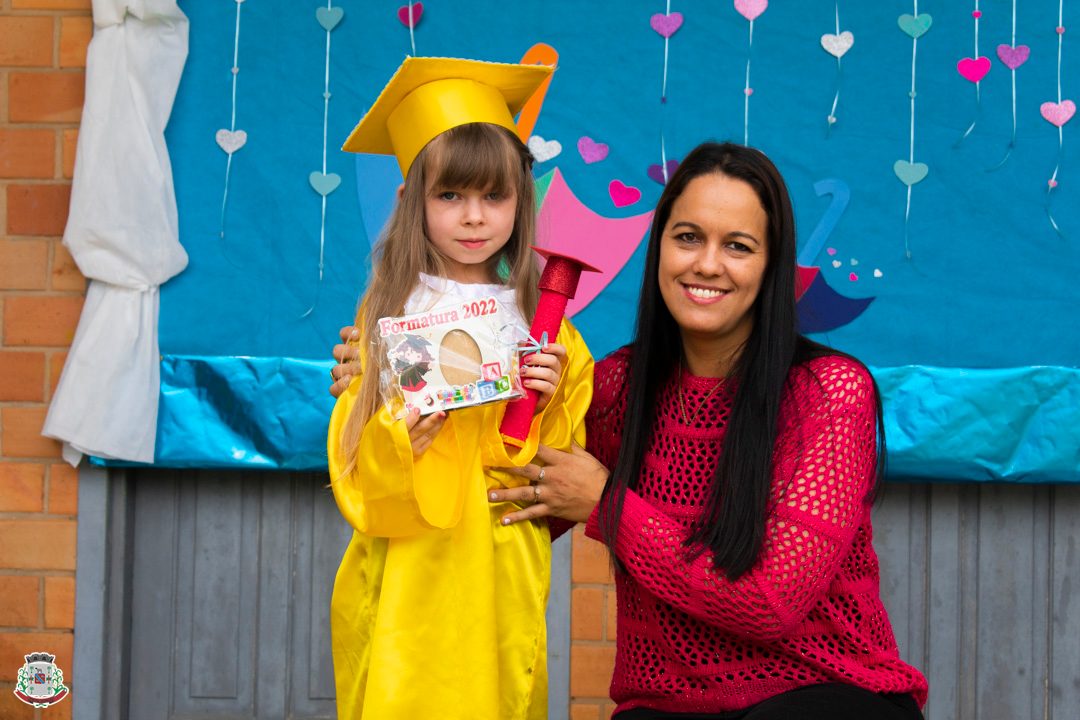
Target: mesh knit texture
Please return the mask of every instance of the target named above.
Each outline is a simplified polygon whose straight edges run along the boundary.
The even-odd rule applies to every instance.
[[[617,654],[610,695],[620,711],[640,706],[675,712],[719,712],[745,708],[778,694],[810,684],[843,682],[881,693],[911,693],[921,707],[927,699],[927,681],[920,672],[900,659],[894,634],[879,595],[879,565],[872,543],[870,505],[866,500],[875,472],[875,409],[872,380],[860,363],[829,355],[792,370],[782,406],[764,543],[756,564],[735,582],[715,570],[707,550],[691,561],[683,544],[695,519],[704,509],[734,396],[732,382],[714,392],[716,378],[673,377],[659,395],[654,426],[636,491],[627,492],[614,548],[626,570],[618,573]],[[590,451],[608,468],[615,467],[625,415],[629,350],[623,349],[596,364],[594,396],[587,424]],[[596,510],[585,527],[588,537],[602,539]],[[677,392],[682,383],[683,407],[691,425],[684,424]]]

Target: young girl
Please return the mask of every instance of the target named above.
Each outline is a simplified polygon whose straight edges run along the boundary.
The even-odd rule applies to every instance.
[[[377,251],[372,277],[357,317],[363,371],[340,397],[330,423],[328,449],[332,486],[340,511],[356,530],[336,576],[331,609],[332,641],[339,718],[547,718],[545,605],[549,586],[550,536],[546,523],[499,524],[510,505],[488,505],[488,491],[525,483],[518,477],[484,468],[521,466],[532,459],[539,442],[565,449],[584,442],[584,415],[591,398],[592,358],[576,330],[564,320],[557,340],[528,358],[522,382],[541,396],[524,448],[506,448],[497,429],[507,403],[488,404],[420,417],[418,409],[397,420],[383,401],[382,377],[393,368],[376,340],[378,318],[414,313],[455,302],[493,296],[527,329],[537,301],[537,270],[533,256],[535,202],[529,151],[514,134],[512,117],[552,69],[444,59],[409,58],[347,141],[345,150],[395,153],[406,179]]]

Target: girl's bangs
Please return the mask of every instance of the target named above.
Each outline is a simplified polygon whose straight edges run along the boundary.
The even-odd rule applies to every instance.
[[[520,163],[520,156],[513,146],[507,130],[484,123],[475,123],[454,128],[444,133],[430,144],[425,159],[425,175],[431,179],[431,187],[437,189],[464,189],[496,192],[504,194],[518,190],[513,178],[521,172],[515,173],[516,165]]]

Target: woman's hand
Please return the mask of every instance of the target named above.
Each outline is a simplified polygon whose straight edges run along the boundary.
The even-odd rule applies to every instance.
[[[528,504],[523,509],[503,515],[502,525],[548,516],[552,516],[576,522],[585,522],[599,502],[609,473],[596,458],[575,444],[569,453],[540,445],[535,458],[543,464],[530,464],[520,468],[499,468],[506,472],[528,478],[532,484],[523,487],[492,490],[489,494],[490,503],[511,502]]]
[[[360,337],[360,329],[354,326],[344,326],[339,332],[342,342],[333,348],[333,357],[339,363],[332,367],[330,372],[333,382],[329,390],[330,394],[337,399],[348,387],[353,377],[361,374],[361,367],[359,349],[354,343]]]
[[[538,352],[532,353],[525,358],[522,370],[524,386],[537,392],[539,396],[535,410],[536,414],[540,412],[548,405],[559,383],[564,363],[567,357],[567,351],[565,347],[557,343],[548,343]]]
[[[405,418],[406,428],[408,429],[410,441],[412,445],[414,459],[418,459],[431,445],[445,423],[447,416],[445,411],[439,411],[428,415],[421,419],[419,408],[412,408]]]

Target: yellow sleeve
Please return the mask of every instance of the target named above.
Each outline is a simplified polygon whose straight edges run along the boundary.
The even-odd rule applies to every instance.
[[[369,536],[388,537],[409,536],[435,528],[444,529],[456,525],[460,519],[469,467],[452,420],[448,420],[431,446],[418,459],[414,459],[404,420],[395,420],[384,406],[368,421],[361,436],[357,464],[346,475],[347,455],[340,436],[359,393],[360,381],[354,381],[338,400],[331,417],[328,436],[328,457],[333,493],[341,513],[356,530]]]
[[[593,359],[582,337],[569,320],[563,319],[557,341],[567,348],[567,360],[555,392],[545,409],[533,418],[528,436],[522,448],[515,448],[505,445],[498,431],[484,433],[481,448],[484,466],[495,467],[522,466],[533,460],[539,443],[568,452],[573,442],[585,447],[585,415],[592,398],[593,386]],[[505,410],[505,402],[496,414],[499,423]],[[500,472],[499,478],[513,477]]]

